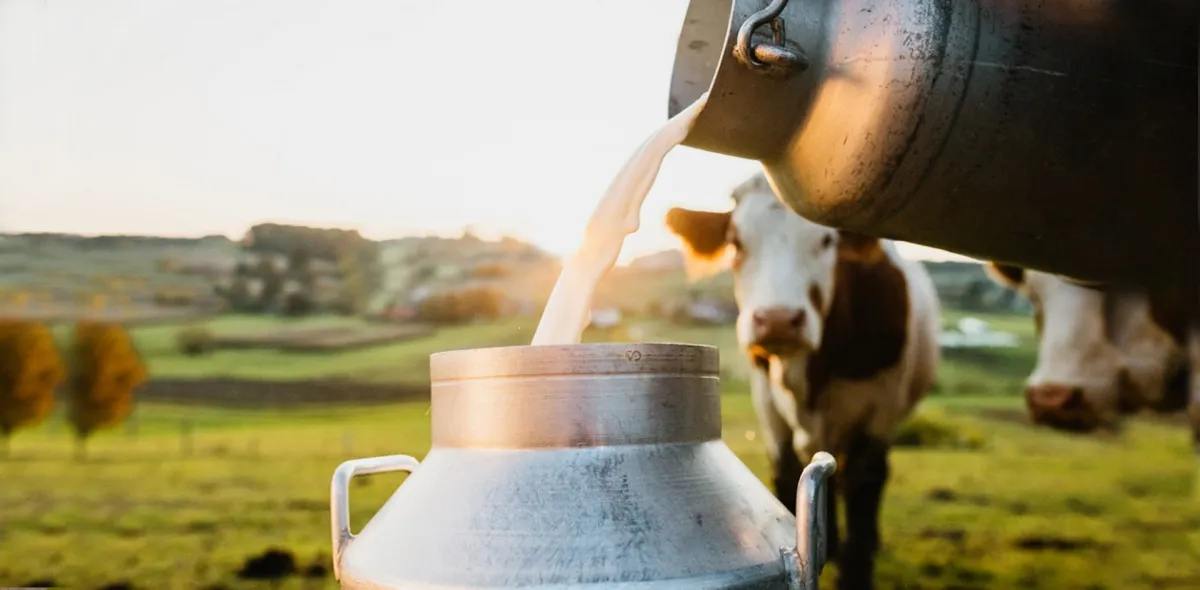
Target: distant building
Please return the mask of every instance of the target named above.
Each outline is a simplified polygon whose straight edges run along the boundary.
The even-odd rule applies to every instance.
[[[1010,348],[1018,346],[1018,339],[1016,335],[1008,332],[992,332],[985,321],[972,317],[964,317],[957,324],[957,329],[944,331],[939,336],[939,344],[944,348]]]
[[[612,307],[592,310],[591,317],[590,326],[596,328],[603,329],[607,329],[619,326],[622,320],[622,315],[619,309]]]
[[[692,321],[699,323],[717,325],[730,323],[736,321],[737,311],[719,303],[714,301],[701,300],[688,303],[685,307],[686,312]]]
[[[415,308],[411,306],[399,305],[393,305],[386,310],[383,315],[386,319],[396,321],[411,321],[417,317],[417,312]]]
[[[425,300],[433,294],[433,289],[428,285],[421,285],[409,291],[407,299],[409,303],[417,304]]]
[[[957,324],[959,331],[964,334],[973,336],[987,333],[989,329],[988,323],[980,319],[973,317],[963,317]]]

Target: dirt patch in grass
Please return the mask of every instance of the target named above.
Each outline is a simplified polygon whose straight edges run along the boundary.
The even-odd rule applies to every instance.
[[[267,580],[277,580],[295,574],[297,570],[295,559],[291,551],[278,548],[269,548],[261,554],[248,557],[241,568],[237,573],[238,577],[244,579]]]
[[[968,535],[964,529],[958,528],[927,528],[922,530],[919,536],[924,539],[935,539],[947,541],[957,546],[964,545]]]
[[[1041,552],[1075,552],[1103,548],[1102,544],[1090,539],[1065,537],[1046,535],[1026,535],[1013,542],[1015,547],[1024,551]]]

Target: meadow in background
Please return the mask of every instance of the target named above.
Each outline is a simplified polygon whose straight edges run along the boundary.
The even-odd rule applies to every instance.
[[[400,453],[422,457],[429,447],[428,356],[446,349],[527,344],[556,271],[554,260],[523,244],[464,238],[397,241],[367,256],[359,239],[338,234],[355,256],[276,253],[265,257],[251,239],[239,244],[215,238],[172,244],[113,239],[107,248],[65,237],[0,238],[0,285],[5,316],[45,321],[70,371],[73,327],[81,317],[124,323],[149,379],[135,390],[130,416],[89,437],[86,455],[79,455],[71,425],[66,383],[43,421],[14,434],[0,473],[0,586],[57,585],[78,588],[334,588],[329,557],[328,488],[334,467],[348,458]],[[884,543],[879,566],[880,588],[973,589],[1139,589],[1200,587],[1200,507],[1194,494],[1195,466],[1186,431],[1171,419],[1138,418],[1117,436],[1070,436],[1027,425],[1020,391],[1036,355],[1032,320],[1019,301],[987,282],[976,264],[929,265],[943,297],[946,334],[957,335],[982,319],[992,334],[1012,334],[1016,346],[946,348],[935,390],[901,434],[882,514]],[[685,341],[719,346],[722,356],[724,439],[764,479],[767,468],[732,327],[728,275],[689,285],[671,252],[617,271],[602,287],[586,341]],[[356,531],[404,480],[400,474],[355,479],[351,502]],[[824,584],[837,575],[830,566]]]

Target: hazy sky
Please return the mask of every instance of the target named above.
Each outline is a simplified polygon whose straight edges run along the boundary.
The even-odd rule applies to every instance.
[[[630,152],[664,119],[673,54],[687,0],[327,0],[0,0],[0,230],[238,236],[252,223],[269,221],[354,227],[373,239],[416,233],[458,234],[469,223],[483,236],[517,235],[561,254],[572,250],[596,200]],[[728,190],[757,168],[758,164],[680,147],[668,157],[643,212],[642,231],[627,241],[624,258],[676,245],[660,222],[668,207],[726,208]]]

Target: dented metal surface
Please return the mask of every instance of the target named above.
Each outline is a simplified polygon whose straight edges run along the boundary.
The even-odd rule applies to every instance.
[[[779,12],[788,44],[807,57],[808,68],[787,76],[767,75],[738,58],[738,37],[749,17],[768,7],[767,0],[691,0],[679,40],[668,111],[672,115],[707,90],[711,97],[684,145],[761,161],[778,194],[791,208],[817,222],[1089,280],[1193,285],[1200,270],[1200,211],[1197,206],[1197,2],[1177,0],[1119,0],[1114,2],[947,0],[786,1]],[[769,27],[761,26],[755,43],[777,45]]]
[[[348,461],[334,475],[331,505],[334,516],[333,540],[340,584],[346,589],[521,588],[755,589],[812,590],[825,559],[823,486],[835,467],[831,456],[820,455],[800,483],[800,495],[809,500],[800,524],[721,440],[717,350],[708,346],[638,343],[478,349],[441,353],[431,357],[433,448],[415,469],[411,458],[388,457]],[[357,470],[386,470],[388,465],[413,472],[358,535],[348,530],[348,482]]]

